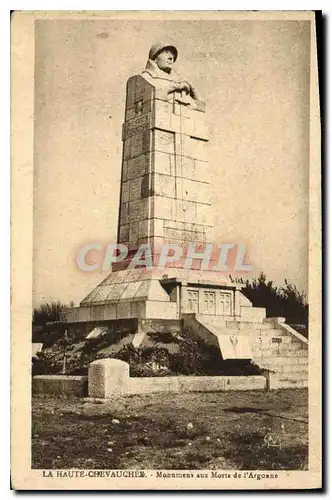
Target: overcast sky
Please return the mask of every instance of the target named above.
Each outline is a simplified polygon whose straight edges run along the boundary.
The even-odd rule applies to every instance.
[[[75,261],[78,248],[90,241],[115,242],[116,236],[122,151],[121,128],[124,117],[125,89],[127,79],[144,68],[150,46],[159,39],[175,44],[179,51],[176,70],[192,82],[208,103],[206,118],[210,135],[211,196],[214,218],[214,240],[219,243],[246,243],[255,276],[262,269],[270,279],[282,284],[285,278],[306,292],[308,258],[309,78],[310,30],[309,21],[187,21],[43,20],[36,23],[35,52],[35,154],[34,207],[34,304],[53,299],[65,302],[82,300],[106,275],[100,272],[84,273],[76,268]]]

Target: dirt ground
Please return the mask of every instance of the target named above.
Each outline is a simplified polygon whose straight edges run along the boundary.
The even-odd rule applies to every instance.
[[[308,468],[308,405],[306,389],[285,389],[271,392],[256,391],[174,394],[157,394],[122,398],[110,403],[99,404],[86,402],[82,399],[72,400],[44,398],[34,398],[32,412],[32,467],[41,469],[218,469],[269,470],[304,470]]]

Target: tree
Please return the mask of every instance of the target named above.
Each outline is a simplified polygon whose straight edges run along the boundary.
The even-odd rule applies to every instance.
[[[285,317],[288,324],[293,325],[304,325],[307,330],[308,324],[308,305],[305,294],[300,292],[296,287],[285,280],[285,285],[281,287],[274,286],[273,281],[267,281],[266,276],[262,271],[258,278],[254,278],[252,281],[240,279],[232,280],[246,285],[242,290],[243,294],[251,301],[254,307],[262,307],[266,308],[267,317]]]
[[[32,323],[34,327],[39,326],[45,326],[47,323],[52,322],[60,321],[60,314],[66,306],[59,301],[51,301],[53,302],[41,304],[38,308],[33,309],[33,314]]]

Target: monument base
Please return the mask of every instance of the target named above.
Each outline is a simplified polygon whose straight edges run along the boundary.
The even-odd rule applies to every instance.
[[[279,318],[266,318],[265,308],[254,307],[241,291],[241,285],[229,282],[213,271],[203,271],[179,268],[155,268],[114,271],[102,282],[75,308],[68,308],[63,314],[63,321],[77,330],[81,331],[85,338],[92,338],[104,334],[102,330],[128,332],[132,334],[132,345],[137,348],[141,346],[145,336],[150,330],[161,331],[165,329],[174,329],[179,332],[184,328],[188,328],[193,335],[218,348],[223,360],[250,359],[268,371],[279,372],[289,386],[303,385],[307,380],[307,339],[288,326]],[[296,368],[290,373],[286,370],[296,363]]]
[[[73,323],[133,318],[144,319],[160,319],[177,320],[181,319],[183,314],[193,313],[227,319],[242,319],[246,321],[262,322],[265,317],[265,308],[253,308],[251,303],[241,292],[241,285],[229,282],[217,272],[178,268],[162,268],[154,267],[113,272],[86,297],[81,302],[79,307],[69,308],[63,313],[63,320],[68,323]]]

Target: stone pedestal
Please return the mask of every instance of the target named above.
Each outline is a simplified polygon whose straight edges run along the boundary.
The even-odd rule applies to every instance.
[[[88,381],[88,387],[89,397],[94,398],[100,398],[105,399],[117,397],[128,393],[129,375],[129,366],[126,362],[116,359],[103,359],[92,362],[89,366]]]

